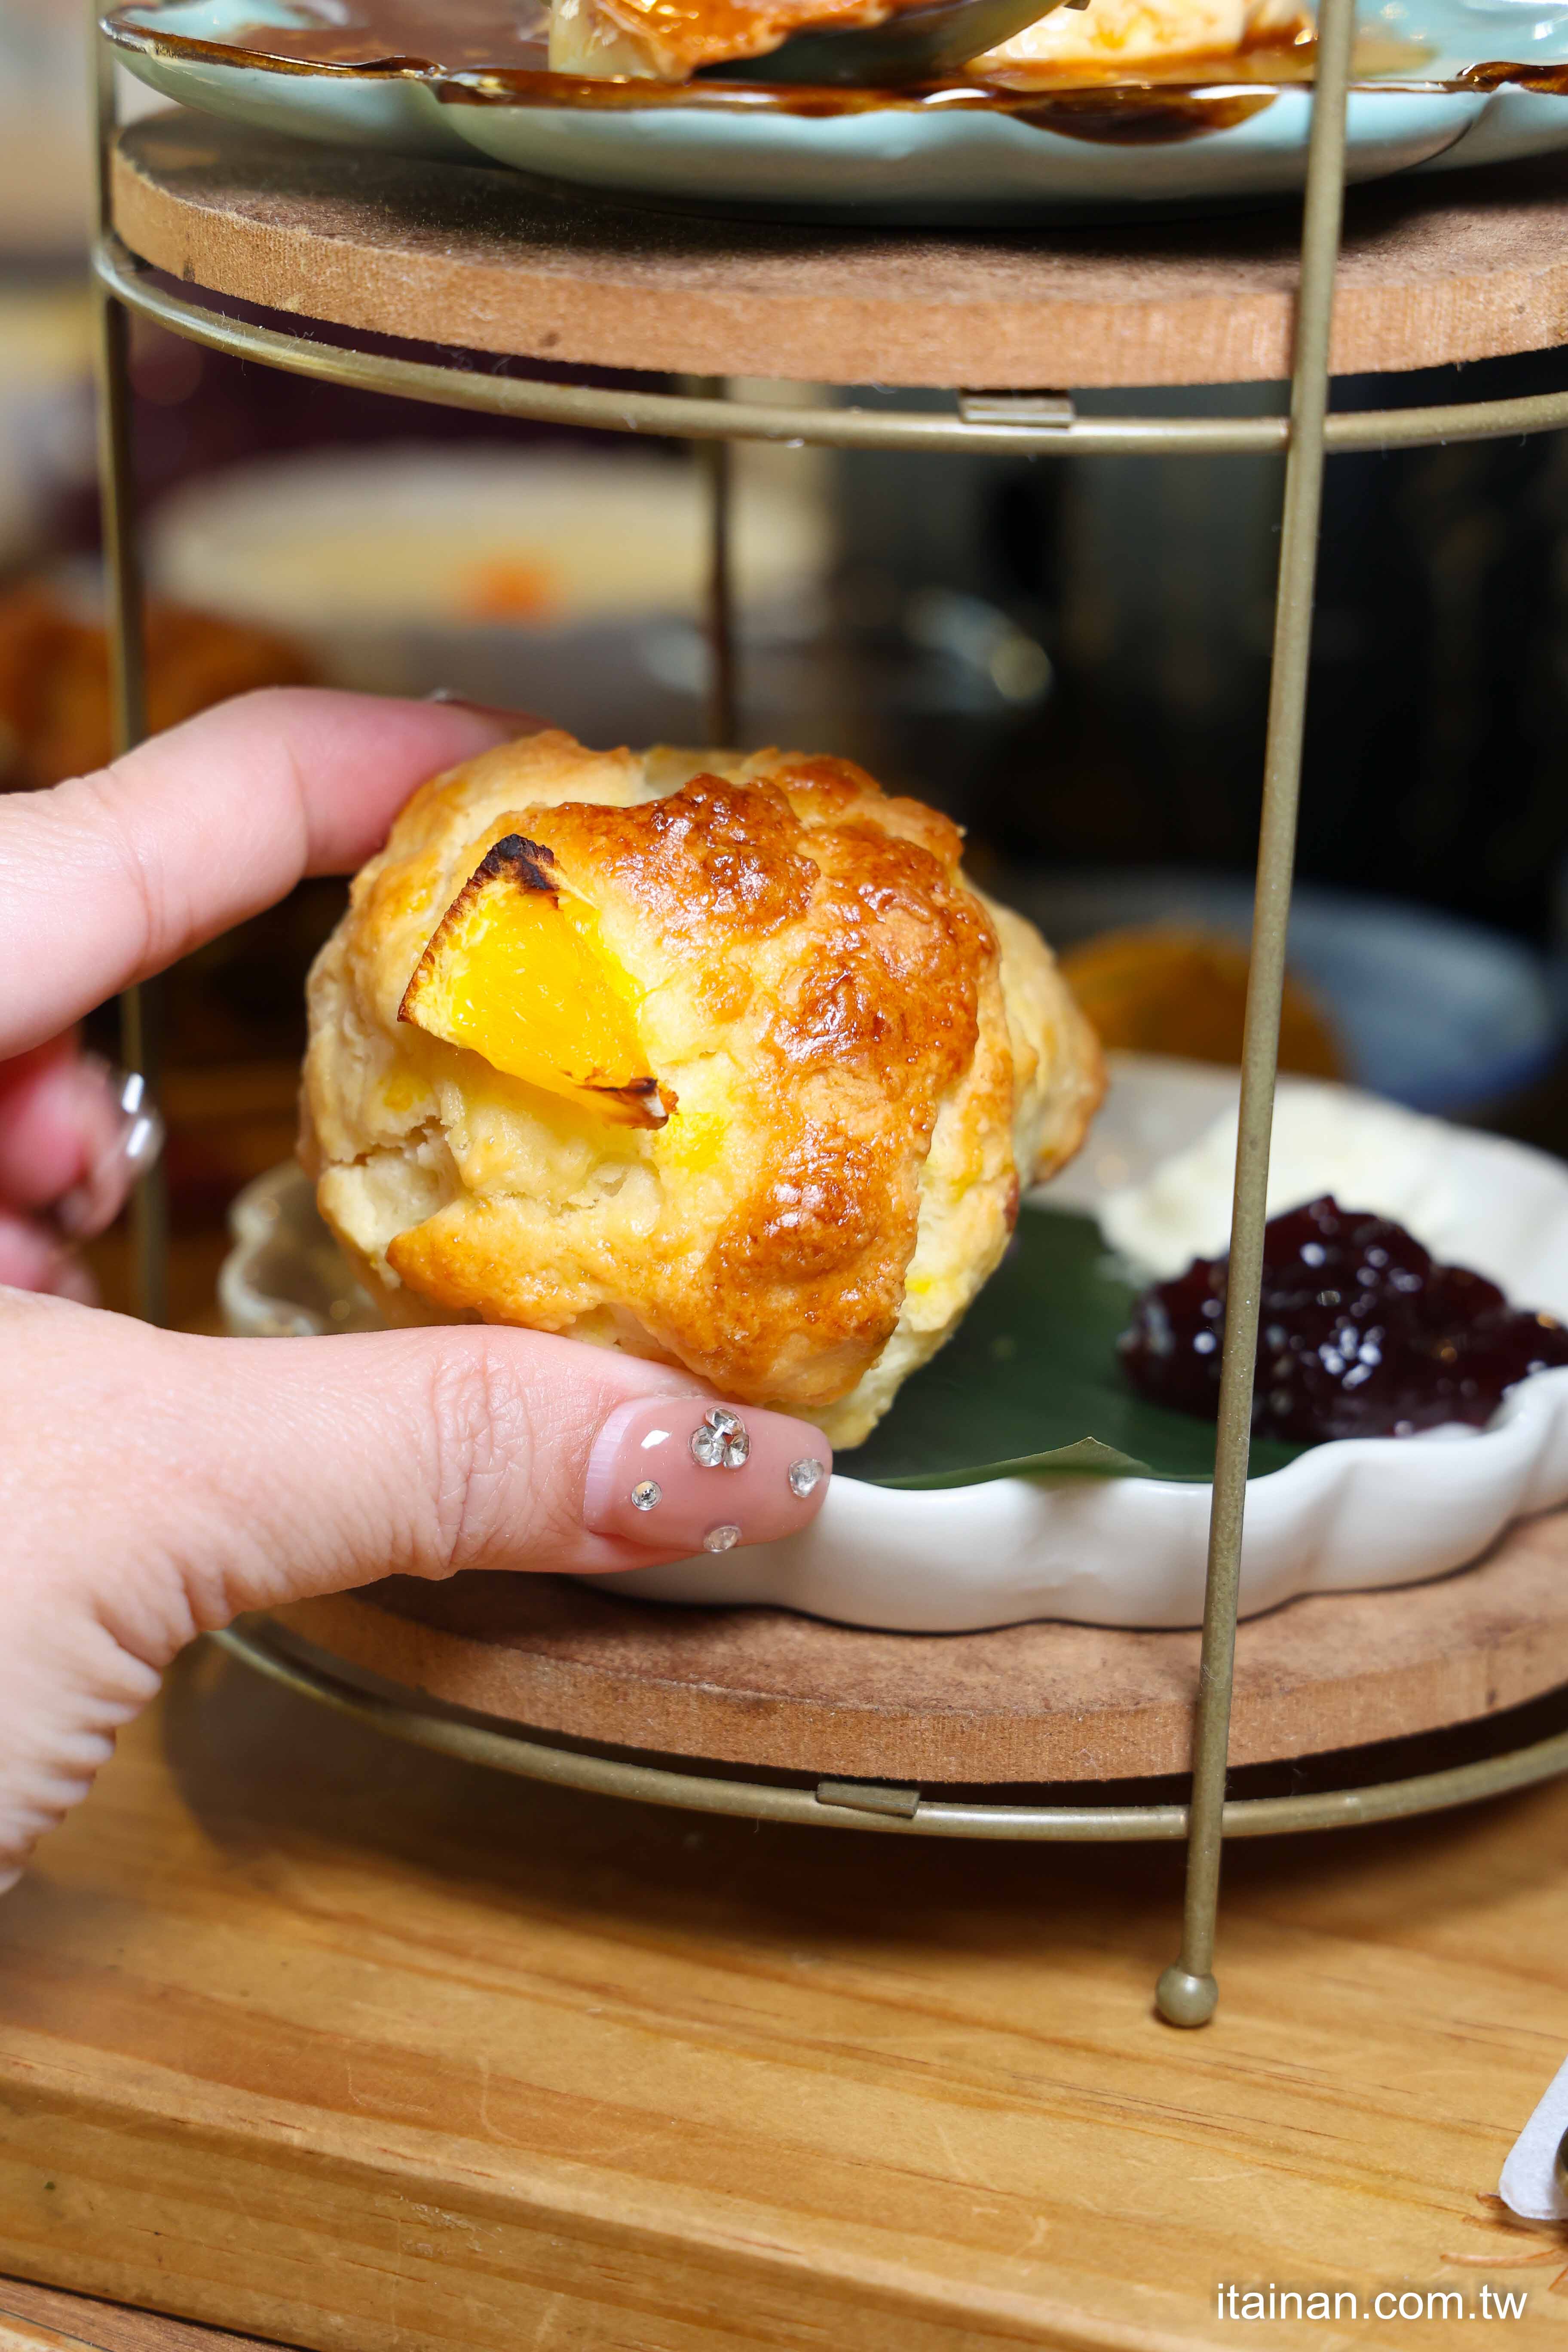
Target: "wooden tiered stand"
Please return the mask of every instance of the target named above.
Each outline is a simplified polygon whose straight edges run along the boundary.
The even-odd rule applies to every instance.
[[[1433,2263],[1519,2118],[1530,2054],[1500,2058],[1492,2017],[1542,1992],[1509,1979],[1504,1931],[1472,1980],[1475,2099],[1395,2190],[1425,2063],[1405,2014],[1406,1977],[1464,1949],[1458,1881],[1513,1870],[1514,1934],[1563,1956],[1559,1893],[1528,1891],[1560,1795],[1537,1787],[1494,1853],[1477,1816],[1255,1853],[1237,1866],[1237,2040],[1176,2084],[1174,2049],[1127,1999],[1172,1873],[1151,1855],[914,1854],[888,1837],[1188,1843],[1184,1941],[1157,1999],[1171,2023],[1208,2020],[1221,1841],[1232,1834],[1377,1822],[1538,1785],[1568,1768],[1568,1516],[1517,1528],[1479,1568],[1418,1590],[1307,1601],[1237,1631],[1256,1301],[1323,454],[1543,429],[1568,422],[1568,396],[1327,415],[1330,372],[1411,369],[1558,343],[1568,319],[1568,170],[1560,163],[1369,189],[1340,224],[1351,0],[1324,0],[1304,244],[1283,214],[1139,228],[960,236],[732,224],[654,212],[498,173],[314,148],[188,116],[105,129],[101,237],[108,532],[125,739],[140,733],[140,646],[124,363],[129,314],[266,363],[451,404],[697,440],[714,484],[714,739],[731,733],[723,447],[730,437],[997,453],[1280,450],[1287,490],[1207,1609],[1200,1638],[1047,1626],[941,1640],[863,1633],[769,1612],[664,1612],[558,1582],[377,1588],[226,1636],[270,1688],[218,1658],[193,1664],[20,1905],[0,1962],[0,2092],[26,2119],[0,2132],[0,2263],[309,2345],[565,2344],[667,2352],[731,2343],[966,2352],[971,2345],[1206,2342],[1217,2265],[1333,2279],[1369,2241],[1340,2196],[1352,2177],[1400,2214],[1372,2257],[1396,2273]],[[1291,374],[1289,416],[1086,415],[1062,388],[1275,380]],[[1243,2109],[1258,2116],[1251,2160],[1292,2175],[1290,2258],[1227,2239],[1205,2182],[1234,2168]],[[728,396],[741,377],[930,387],[924,410]],[[1305,2180],[1325,2118],[1303,2082],[1342,2067],[1362,2086],[1332,2137],[1334,2197]],[[495,370],[495,356],[702,381],[613,389]],[[606,1809],[582,1791],[624,1794],[752,1823]],[[146,1298],[157,1307],[158,1202],[141,1206]],[[742,1883],[727,1979],[704,1942]],[[882,1841],[795,1839],[789,1824],[881,1831]],[[1312,1944],[1363,1919],[1355,1958]],[[1364,2017],[1363,1969],[1387,2006],[1375,2031]],[[983,2027],[960,1988],[971,1977],[994,2006]],[[557,1784],[522,1791],[477,1764]]]

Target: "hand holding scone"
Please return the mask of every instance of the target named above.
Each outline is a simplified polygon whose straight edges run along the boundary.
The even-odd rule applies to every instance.
[[[919,802],[890,797],[849,762],[795,754],[594,751],[548,731],[494,750],[422,788],[355,883],[352,908],[312,974],[304,1150],[323,1213],[394,1319],[514,1323],[686,1367],[730,1401],[809,1416],[835,1444],[856,1444],[956,1324],[1007,1245],[1021,1192],[1076,1150],[1101,1089],[1099,1048],[1032,926],[983,899],[962,875],[957,828]]]
[[[167,1333],[22,1288],[0,1288],[0,1887],[14,1880],[34,1840],[85,1793],[121,1726],[153,1695],[162,1671],[194,1634],[250,1609],[359,1585],[392,1571],[441,1578],[462,1567],[601,1572],[686,1555],[709,1537],[752,1540],[805,1526],[822,1503],[831,1455],[815,1428],[780,1415],[729,1413],[687,1372],[520,1329],[426,1329],[319,1339],[219,1340]],[[58,1281],[58,1246],[30,1211],[84,1182],[116,1138],[109,1106],[58,1041],[89,1007],[285,894],[303,874],[351,870],[372,851],[420,778],[485,750],[503,730],[464,711],[305,691],[252,696],[184,725],[96,777],[0,802],[0,928],[8,953],[0,1006],[0,1201],[16,1203],[17,1250],[0,1282]],[[650,1483],[661,1488],[657,1508],[636,1499]]]

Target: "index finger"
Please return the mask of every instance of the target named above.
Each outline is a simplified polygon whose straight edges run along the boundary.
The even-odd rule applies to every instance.
[[[383,842],[397,809],[422,781],[527,728],[461,707],[300,688],[267,690],[237,698],[157,737],[100,772],[40,793],[0,798],[0,935],[7,965],[0,999],[0,1060],[43,1044],[103,1000],[281,898],[304,876],[351,870]]]

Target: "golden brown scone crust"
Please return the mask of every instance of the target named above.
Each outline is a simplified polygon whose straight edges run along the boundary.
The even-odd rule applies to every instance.
[[[1077,1149],[1103,1087],[1098,1046],[1033,927],[965,885],[957,828],[921,803],[889,797],[849,762],[799,755],[595,752],[552,731],[505,746],[421,788],[353,887],[350,909],[312,971],[303,1148],[324,1215],[398,1319],[477,1318],[591,1339],[684,1364],[726,1396],[813,1417],[837,1445],[867,1435],[903,1378],[939,1346],[1002,1256],[1023,1185],[1051,1172]],[[571,887],[593,902],[606,946],[644,992],[637,1018],[652,1069],[677,1108],[660,1129],[623,1127],[515,1079],[396,1019],[409,977],[442,915],[492,843],[515,831],[550,848]]]

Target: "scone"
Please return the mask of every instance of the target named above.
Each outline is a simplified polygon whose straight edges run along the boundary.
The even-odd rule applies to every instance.
[[[837,1447],[858,1443],[952,1328],[1005,1251],[1023,1186],[1048,1175],[1076,1150],[1103,1087],[1099,1045],[1035,929],[966,884],[956,827],[843,761],[791,754],[594,751],[556,731],[506,745],[423,786],[353,885],[350,908],[311,973],[302,1148],[324,1217],[395,1320],[483,1319],[575,1336],[686,1366],[726,1397],[815,1419]]]

